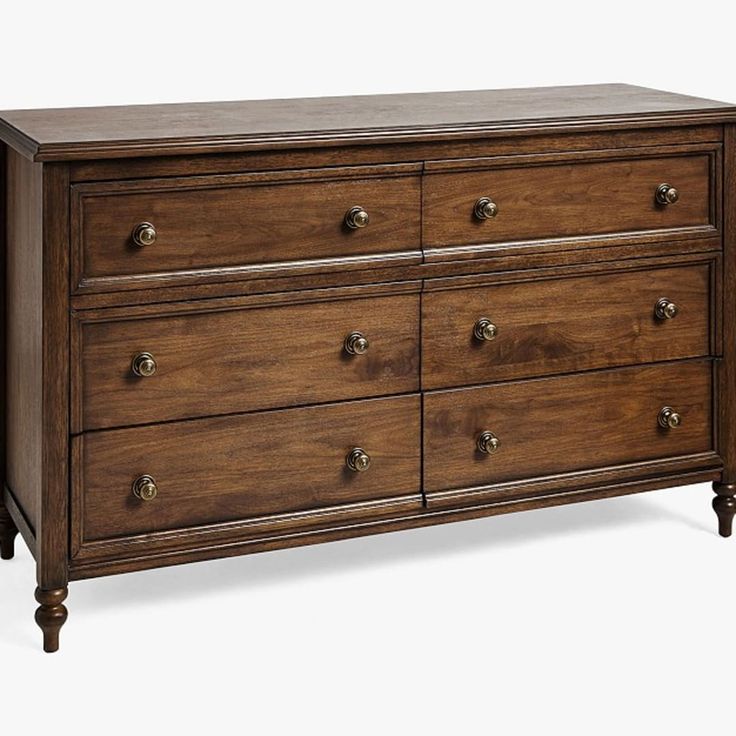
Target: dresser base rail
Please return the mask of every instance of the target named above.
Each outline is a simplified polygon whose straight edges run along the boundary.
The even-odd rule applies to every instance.
[[[301,546],[458,521],[469,520],[508,513],[614,497],[679,486],[719,480],[722,472],[721,466],[641,480],[607,484],[592,488],[510,501],[489,502],[472,506],[434,511],[427,509],[388,520],[378,520],[344,525],[325,530],[287,534],[254,540],[239,541],[203,547],[163,552],[155,555],[142,555],[130,558],[79,563],[72,562],[69,573],[70,580],[78,580],[193,562]]]

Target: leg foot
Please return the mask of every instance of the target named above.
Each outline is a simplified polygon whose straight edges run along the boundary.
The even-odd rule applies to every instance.
[[[50,590],[36,589],[35,598],[40,605],[35,614],[35,620],[43,632],[44,646],[44,651],[49,653],[57,651],[59,647],[59,633],[61,628],[67,620],[68,612],[63,603],[68,593],[68,587]]]
[[[0,504],[0,558],[4,560],[11,560],[14,556],[14,543],[18,530],[9,513],[5,507]]]
[[[736,515],[736,484],[728,484],[715,482],[713,486],[716,496],[713,500],[712,505],[718,517],[719,523],[719,534],[723,537],[727,537],[731,536],[734,516]]]

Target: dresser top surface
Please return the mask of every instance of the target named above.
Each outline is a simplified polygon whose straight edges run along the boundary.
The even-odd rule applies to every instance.
[[[208,153],[269,148],[442,139],[461,136],[491,136],[522,132],[642,125],[660,125],[736,121],[736,105],[624,84],[607,84],[558,87],[246,101],[27,110],[0,112],[0,139],[35,160],[44,161]]]

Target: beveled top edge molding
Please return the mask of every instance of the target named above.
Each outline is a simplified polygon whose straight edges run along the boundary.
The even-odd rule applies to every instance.
[[[244,152],[254,150],[443,141],[560,132],[575,132],[736,122],[736,105],[625,85],[584,85],[580,86],[478,91],[278,100],[15,111],[0,114],[0,138],[34,161],[60,161]]]

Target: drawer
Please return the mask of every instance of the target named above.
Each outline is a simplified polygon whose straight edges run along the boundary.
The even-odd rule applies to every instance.
[[[568,376],[512,382],[483,387],[427,394],[424,405],[424,489],[428,493],[454,488],[467,488],[517,480],[712,451],[711,361],[690,361],[653,366],[635,367]],[[659,424],[660,411],[669,406],[681,417],[681,426],[666,429]],[[484,432],[492,433],[499,442],[496,451],[480,452],[479,442]],[[492,440],[485,447],[493,451]]]
[[[190,280],[198,275],[221,279],[262,272],[264,268],[321,265],[336,259],[333,268],[355,259],[364,264],[376,256],[414,251],[417,263],[420,259],[420,182],[416,166],[400,165],[283,173],[194,177],[178,179],[84,184],[73,186],[73,217],[76,242],[73,266],[74,287],[103,289],[139,288],[167,276]],[[349,228],[345,217],[356,206],[368,213],[368,225]],[[148,223],[156,240],[145,245],[136,244],[136,228]]]
[[[417,395],[251,414],[90,433],[74,439],[75,518],[81,521],[76,535],[85,541],[149,533],[242,519],[255,519],[277,515],[282,517],[304,511],[409,496],[420,506],[420,399]],[[155,483],[156,497],[148,501],[134,495],[133,485],[140,476],[150,476]],[[346,459],[354,448],[362,448],[370,459],[369,469],[359,472],[348,469]]]
[[[429,292],[422,296],[422,379],[424,389],[493,382],[499,380],[701,356],[710,354],[711,264],[701,264],[605,274]],[[674,304],[675,316],[662,307]],[[484,332],[482,326],[489,323],[492,327]]]
[[[417,391],[419,387],[419,294],[402,294],[389,296],[238,309],[231,311],[194,313],[108,322],[82,322],[78,327],[79,372],[74,381],[75,431],[169,420]],[[366,352],[350,352],[350,335],[362,335],[367,341]],[[135,375],[146,371],[138,356],[151,355],[156,366],[154,375]]]
[[[714,225],[714,204],[711,200],[712,156],[706,153],[678,156],[644,157],[628,160],[562,163],[511,168],[480,168],[480,164],[463,171],[430,173],[426,176],[423,201],[423,242],[427,248],[540,240],[624,233],[701,228]],[[661,184],[669,184],[680,194],[677,203],[662,204],[657,201],[657,191]],[[496,207],[496,215],[485,219],[483,211],[475,215],[476,205],[482,198],[490,199]]]

